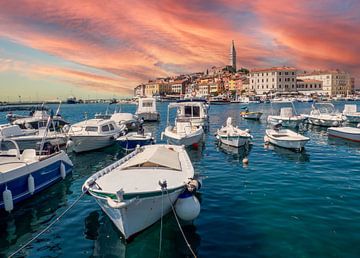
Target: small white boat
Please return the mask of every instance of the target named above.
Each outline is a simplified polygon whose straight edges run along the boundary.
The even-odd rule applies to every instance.
[[[156,100],[153,98],[139,98],[138,101],[138,106],[137,110],[135,114],[142,120],[145,122],[149,121],[151,122],[155,121],[155,122],[160,120],[160,115],[158,111],[156,109]]]
[[[125,125],[117,126],[114,121],[110,120],[96,119],[90,119],[75,124],[71,126],[68,133],[69,139],[67,144],[68,148],[77,153],[82,152],[94,150],[106,147],[111,145],[115,143],[117,138],[125,131]]]
[[[308,123],[311,124],[319,126],[330,127],[336,127],[341,126],[341,125],[343,121],[342,114],[336,112],[333,104],[329,103],[315,103],[312,105],[312,109],[309,115],[306,116],[307,118]]]
[[[220,129],[218,129],[216,133],[216,137],[221,143],[234,147],[239,147],[243,146],[247,144],[251,141],[252,137],[249,133],[248,130],[241,130],[240,128],[232,126],[232,118],[228,117],[226,122],[226,126],[224,126]]]
[[[194,169],[185,148],[179,146],[165,145],[149,145],[138,148],[133,152],[87,179],[83,186],[83,191],[88,191],[89,194],[94,197],[101,208],[109,217],[124,236],[127,239],[150,226],[171,210],[173,204],[177,214],[183,220],[190,221],[196,218],[200,212],[200,205],[198,201],[191,191],[198,187],[199,183],[194,179]]]
[[[54,131],[48,131],[47,133],[45,128],[37,129],[39,130],[33,129],[22,129],[17,125],[5,124],[0,126],[0,139],[10,139],[16,141],[19,147],[20,151],[22,151],[25,149],[31,149],[36,148],[37,143],[41,142],[45,135],[45,141],[49,142],[53,145],[63,146],[67,143],[67,138],[65,134]],[[45,134],[46,131],[46,136]]]
[[[113,114],[112,114],[109,119],[112,120],[119,126],[125,125],[128,131],[137,131],[139,126],[141,123],[138,117],[139,116],[134,115],[130,113],[122,113],[118,112]]]
[[[11,140],[0,140],[0,147],[4,147],[4,143],[10,143],[12,144],[11,148],[1,149],[0,152],[0,208],[10,212],[14,208],[14,204],[26,199],[43,190],[58,181],[65,178],[67,174],[71,172],[73,165],[67,154],[63,151],[56,151],[45,148],[41,148],[38,154],[35,149],[25,149],[21,155],[20,150],[15,141]]]
[[[202,141],[204,136],[204,131],[202,126],[195,126],[191,119],[193,116],[189,118],[185,116],[184,117],[179,109],[180,108],[188,105],[188,103],[171,103],[168,105],[167,126],[164,131],[161,135],[162,140],[164,136],[165,136],[170,144],[179,145],[190,146],[198,143]],[[170,125],[169,118],[170,108],[178,108],[177,116],[175,120],[175,125]],[[191,104],[190,107],[194,107]]]
[[[360,112],[357,111],[357,105],[355,104],[345,104],[344,108],[343,113],[344,116],[346,121],[352,123],[360,123]]]
[[[274,98],[269,101],[272,103],[287,103],[292,102],[292,100],[288,98]]]
[[[202,126],[204,130],[207,130],[209,126],[209,117],[208,112],[209,106],[205,100],[199,99],[186,99],[184,100],[180,100],[176,103],[171,103],[169,104],[169,108],[177,108],[177,119],[184,121],[189,121],[191,122],[193,126]]]
[[[293,108],[289,107],[284,107],[280,109],[280,115],[269,115],[267,119],[267,122],[272,125],[275,125],[280,124],[284,127],[295,128],[299,127],[299,125],[303,123],[305,119],[303,116],[299,115],[293,114]]]
[[[266,134],[264,138],[265,143],[270,143],[277,146],[289,149],[292,149],[300,151],[303,150],[303,149],[305,145],[310,139],[289,129],[266,129]]]
[[[331,127],[327,129],[328,135],[332,137],[340,138],[356,142],[360,142],[360,128],[350,127]]]

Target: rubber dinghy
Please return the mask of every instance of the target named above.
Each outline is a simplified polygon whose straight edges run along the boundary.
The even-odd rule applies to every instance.
[[[194,179],[194,170],[186,150],[182,146],[166,145],[147,145],[149,146],[139,147],[133,152],[123,158],[93,175],[83,184],[83,191],[88,191],[95,199],[104,212],[105,212],[124,236],[127,239],[150,226],[171,210],[174,204],[177,216],[184,220],[190,221],[196,218],[199,214],[200,210],[200,206],[199,202],[193,194],[194,190],[199,188],[200,183]]]
[[[221,127],[223,128],[218,129],[216,133],[216,137],[221,143],[234,147],[238,147],[243,146],[249,143],[252,138],[253,137],[249,134],[248,130],[241,130],[240,128],[232,126],[232,118],[228,117],[226,122],[226,126]]]
[[[292,149],[300,151],[303,150],[303,149],[306,144],[310,139],[289,129],[281,129],[274,128],[276,129],[268,129],[266,130],[266,134],[264,138],[265,143],[270,143],[277,146],[289,149]]]

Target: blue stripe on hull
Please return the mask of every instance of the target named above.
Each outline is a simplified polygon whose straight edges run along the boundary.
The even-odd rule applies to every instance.
[[[118,141],[119,145],[123,148],[129,150],[135,149],[137,145],[144,146],[144,145],[148,145],[152,143],[152,140],[129,140],[125,141]]]
[[[35,190],[33,194],[30,194],[28,190],[28,180],[29,174],[20,177],[2,184],[0,184],[0,209],[4,208],[3,197],[2,193],[7,187],[12,193],[13,200],[14,204],[24,200],[45,189],[58,181],[62,179],[60,170],[61,160],[54,163],[35,172],[31,173],[34,178],[35,186]],[[67,176],[72,171],[72,167],[64,162]]]

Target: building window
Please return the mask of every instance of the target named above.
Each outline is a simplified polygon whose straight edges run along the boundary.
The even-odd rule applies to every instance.
[[[293,73],[292,71],[292,75],[295,75],[294,71]]]
[[[281,75],[281,72],[279,72],[279,75]]]
[[[285,72],[285,75],[288,75],[288,72]]]
[[[274,78],[272,78],[272,82],[274,82]]]
[[[279,78],[279,82],[281,82],[281,78]]]

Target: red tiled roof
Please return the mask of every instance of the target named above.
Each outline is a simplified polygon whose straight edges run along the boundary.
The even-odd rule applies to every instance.
[[[261,68],[251,69],[250,72],[264,72],[281,71],[296,71],[297,69],[293,67],[288,67],[285,66],[281,67],[277,67],[265,68]]]

